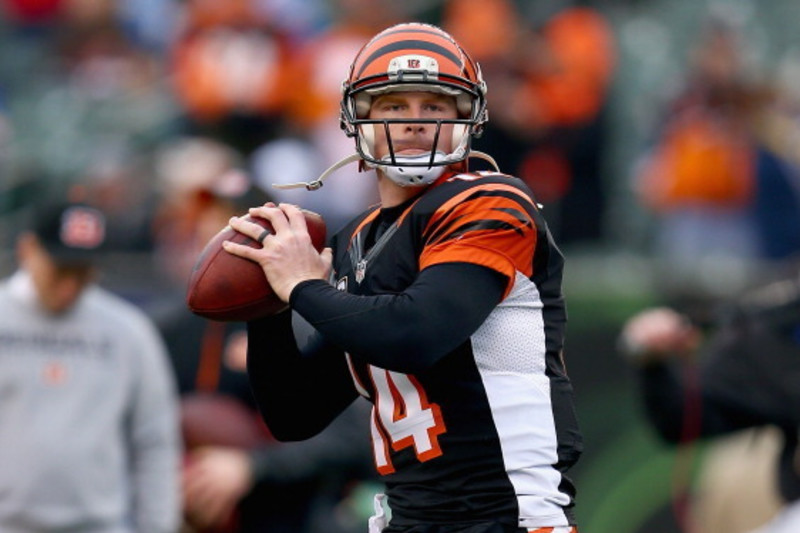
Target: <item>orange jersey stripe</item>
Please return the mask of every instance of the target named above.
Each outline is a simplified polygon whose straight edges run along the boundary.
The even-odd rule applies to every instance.
[[[360,232],[380,214],[380,208],[378,207],[368,214],[358,225],[352,233],[350,237],[350,246],[353,240]]]
[[[437,264],[451,262],[465,262],[482,265],[502,273],[509,278],[507,292],[511,287],[518,271],[530,277],[533,272],[533,255],[537,241],[536,226],[528,211],[534,201],[517,188],[503,184],[484,184],[457,195],[444,204],[435,212],[424,231],[426,243],[420,258],[420,269]]]

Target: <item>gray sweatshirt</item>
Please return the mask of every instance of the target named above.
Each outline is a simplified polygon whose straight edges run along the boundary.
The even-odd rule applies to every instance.
[[[179,463],[180,445],[177,421],[177,402],[163,341],[150,321],[139,309],[98,286],[89,286],[72,309],[62,316],[47,315],[38,307],[29,276],[21,270],[0,285],[0,530],[4,533],[56,532],[105,533],[171,533],[177,530],[179,517]]]

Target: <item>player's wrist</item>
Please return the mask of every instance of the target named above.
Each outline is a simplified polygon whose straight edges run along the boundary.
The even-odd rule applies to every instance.
[[[300,297],[300,295],[306,287],[322,284],[328,285],[327,281],[320,279],[305,279],[295,284],[291,289],[289,293],[287,301],[290,307],[295,307],[297,301]]]

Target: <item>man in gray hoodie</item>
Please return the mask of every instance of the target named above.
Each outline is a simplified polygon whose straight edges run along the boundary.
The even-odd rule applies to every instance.
[[[84,204],[67,203],[47,207],[34,217],[32,228],[19,236],[17,247],[20,268],[0,285],[0,531],[7,533],[51,532],[110,533],[172,533],[178,529],[179,492],[178,467],[180,445],[176,413],[176,397],[163,342],[153,324],[140,310],[94,283],[95,261],[105,242],[105,218],[99,210]]]

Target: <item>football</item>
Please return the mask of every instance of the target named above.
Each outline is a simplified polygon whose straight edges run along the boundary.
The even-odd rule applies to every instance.
[[[203,317],[219,321],[247,321],[277,313],[287,305],[275,295],[259,265],[249,260],[228,253],[222,247],[222,242],[227,240],[257,248],[261,247],[260,243],[226,226],[207,243],[197,260],[189,279],[186,296],[186,304],[192,312]],[[323,249],[326,239],[326,224],[319,214],[307,210],[303,210],[312,242],[319,252]],[[273,228],[267,220],[245,216],[271,232]]]
[[[268,429],[257,412],[233,397],[218,393],[192,393],[183,396],[180,401],[180,424],[183,443],[187,451],[206,446],[220,446],[253,449],[263,446],[273,440]]]

